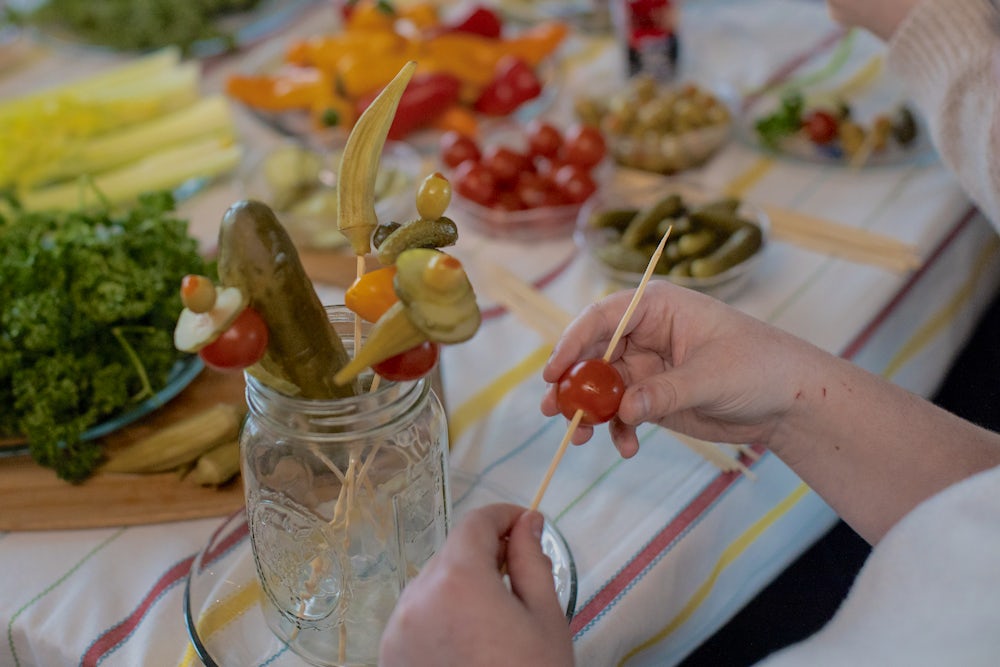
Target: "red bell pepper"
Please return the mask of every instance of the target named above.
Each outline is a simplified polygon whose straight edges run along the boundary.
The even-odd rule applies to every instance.
[[[484,89],[474,104],[475,110],[486,115],[501,116],[509,115],[522,104],[538,96],[542,89],[542,84],[532,68],[522,59],[508,55],[498,60],[493,79]]]
[[[391,140],[400,140],[415,130],[429,125],[448,109],[458,102],[462,84],[458,78],[450,74],[438,72],[418,74],[414,75],[401,96],[394,119],[387,136]],[[381,90],[376,90],[357,101],[356,108],[359,115],[368,107]]]
[[[482,5],[474,5],[465,14],[450,22],[446,27],[446,31],[468,33],[495,39],[500,37],[503,29],[503,23],[500,17],[494,10]]]

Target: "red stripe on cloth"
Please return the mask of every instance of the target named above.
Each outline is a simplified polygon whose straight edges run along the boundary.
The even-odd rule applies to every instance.
[[[192,555],[171,566],[144,597],[138,606],[129,616],[100,635],[88,649],[81,660],[81,667],[96,667],[102,659],[129,636],[139,625],[149,610],[164,592],[188,575],[195,556]],[[227,536],[206,555],[206,562],[213,560],[244,538],[248,532],[248,526],[244,521],[240,526]]]
[[[903,299],[915,286],[926,272],[933,266],[969,223],[977,212],[976,207],[970,207],[957,221],[951,230],[932,252],[922,266],[912,274],[897,293],[887,304],[841,352],[841,358],[852,359],[860,351],[884,322],[892,313]]]
[[[736,481],[742,476],[739,472],[721,473],[662,530],[610,581],[574,616],[570,624],[571,633],[575,635],[589,624],[608,606],[676,539],[716,500]]]

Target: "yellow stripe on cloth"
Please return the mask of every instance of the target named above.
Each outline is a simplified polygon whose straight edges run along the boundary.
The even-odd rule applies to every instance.
[[[449,416],[449,436],[452,443],[456,443],[470,426],[488,414],[504,397],[527,379],[540,372],[552,351],[552,346],[547,344],[534,351],[491,383],[453,410]]]
[[[209,607],[197,621],[198,634],[204,640],[214,635],[258,603],[262,592],[258,582],[254,580],[247,583],[217,603]],[[196,654],[190,641],[178,667],[190,667],[198,663]]]
[[[618,663],[620,667],[633,657],[665,639],[692,616],[708,597],[715,583],[723,571],[731,564],[772,525],[805,497],[809,489],[805,484],[800,484],[792,492],[776,505],[725,548],[706,579],[682,608],[675,618],[649,639],[629,651]]]
[[[883,377],[890,379],[922,350],[928,346],[954,318],[959,311],[970,299],[976,286],[989,263],[1000,247],[1000,241],[994,236],[982,249],[976,258],[971,274],[949,301],[909,338],[890,360],[882,373]]]
[[[759,182],[773,167],[775,163],[775,159],[768,157],[762,157],[755,160],[753,164],[729,182],[724,191],[727,196],[738,198],[743,198],[747,192]]]

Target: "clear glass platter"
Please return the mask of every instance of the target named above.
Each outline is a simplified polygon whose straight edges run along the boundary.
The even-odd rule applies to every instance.
[[[261,592],[251,551],[247,524],[242,510],[228,518],[218,529],[192,564],[186,585],[183,606],[184,619],[195,655],[208,667],[247,667],[253,665],[273,667],[309,667],[307,663],[275,636],[267,626],[259,604]],[[552,561],[553,577],[560,603],[564,606],[568,619],[575,612],[577,592],[576,568],[569,546],[553,524],[547,521],[542,538],[543,549]],[[452,496],[459,499],[454,509],[456,518],[475,507],[496,502],[518,502],[512,495],[457,471],[451,471]]]
[[[152,396],[84,432],[82,438],[86,440],[96,439],[107,435],[147,415],[163,406],[191,383],[205,366],[198,355],[193,355],[175,363],[165,386]],[[0,436],[0,458],[27,454],[29,449],[27,442],[14,438],[5,440]]]

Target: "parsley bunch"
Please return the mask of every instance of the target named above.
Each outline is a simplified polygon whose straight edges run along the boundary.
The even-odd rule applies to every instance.
[[[144,195],[131,209],[121,211],[99,210],[24,212],[12,201],[7,209],[0,209],[0,391],[0,433],[26,435],[32,455],[39,464],[53,468],[61,478],[75,483],[89,476],[102,458],[100,443],[80,439],[84,431],[162,389],[175,363],[185,357],[173,347],[172,331],[181,306],[178,287],[183,276],[190,273],[206,274],[210,268],[198,250],[197,240],[189,235],[187,222],[174,215],[175,201],[169,192]]]

